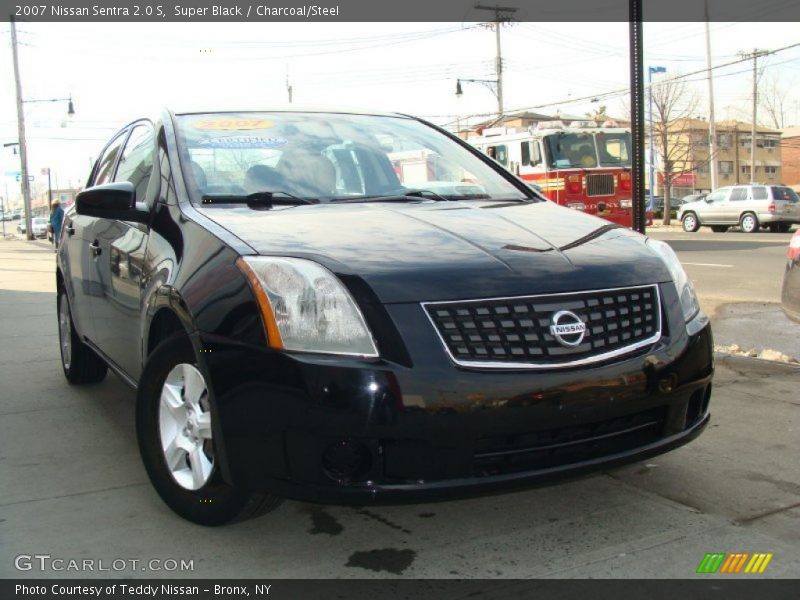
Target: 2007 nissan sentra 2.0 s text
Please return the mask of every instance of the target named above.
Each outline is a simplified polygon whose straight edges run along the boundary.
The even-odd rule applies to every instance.
[[[137,390],[136,423],[141,456],[156,491],[175,512],[196,523],[215,525],[251,517],[274,507],[284,497],[329,503],[418,502],[519,488],[642,459],[675,448],[695,438],[708,424],[714,349],[709,323],[675,254],[667,245],[544,199],[488,157],[434,125],[404,115],[357,112],[278,110],[261,112],[164,114],[130,123],[108,142],[63,226],[56,273],[61,354],[66,377],[73,385],[101,381],[110,368]]]

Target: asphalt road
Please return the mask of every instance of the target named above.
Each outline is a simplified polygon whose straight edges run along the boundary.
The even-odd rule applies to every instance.
[[[647,232],[648,236],[665,241],[675,250],[702,299],[715,304],[726,301],[747,302],[766,302],[779,303],[787,249],[792,233],[779,234],[767,233],[747,234],[739,232],[713,233],[705,227],[696,233],[670,232],[654,229]]]
[[[800,571],[800,403],[797,396],[800,371],[788,366],[730,357],[719,359],[712,403],[712,425],[698,440],[685,447],[643,463],[544,488],[493,497],[423,505],[353,508],[317,506],[290,501],[260,519],[217,529],[197,527],[177,518],[164,506],[148,482],[135,445],[132,391],[111,373],[100,385],[72,387],[63,378],[58,357],[52,254],[45,243],[0,242],[0,577],[168,576],[294,578],[339,577],[693,577],[706,552],[774,552],[774,557],[763,577],[793,577]],[[709,249],[698,248],[705,236],[664,235],[699,263],[739,264],[755,273],[759,263],[746,254],[777,258],[777,236],[748,236],[742,249],[730,244],[736,234],[727,234]],[[125,561],[123,570],[110,573],[94,571],[15,570],[15,556],[38,554],[69,560]],[[150,559],[192,560],[192,572],[141,571]],[[716,269],[697,266],[698,287]]]

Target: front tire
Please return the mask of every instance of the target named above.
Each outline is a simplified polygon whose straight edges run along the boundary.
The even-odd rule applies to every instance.
[[[740,222],[740,227],[743,232],[748,233],[758,233],[760,226],[757,217],[752,213],[746,213],[741,216]]]
[[[693,233],[699,230],[700,226],[699,221],[694,213],[690,212],[683,215],[682,220],[682,226],[684,231]]]
[[[149,478],[162,500],[175,512],[184,518],[200,525],[217,526],[254,517],[276,508],[282,499],[266,492],[251,492],[229,484],[223,480],[216,454],[209,386],[202,371],[198,367],[194,349],[184,334],[177,334],[162,342],[151,354],[141,376],[136,405],[136,426],[140,453]]]
[[[107,372],[107,366],[99,356],[80,339],[75,330],[66,291],[62,289],[59,294],[57,304],[59,327],[59,342],[62,366],[66,379],[73,384],[84,384],[101,382],[105,377]]]

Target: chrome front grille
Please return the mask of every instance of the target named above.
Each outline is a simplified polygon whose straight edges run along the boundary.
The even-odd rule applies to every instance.
[[[658,285],[536,296],[463,301],[423,303],[424,308],[452,360],[458,365],[491,368],[556,368],[598,362],[633,352],[657,341],[661,335],[661,313]],[[563,311],[568,311],[586,328],[583,337],[570,333],[557,336],[552,328],[554,316]]]
[[[613,195],[615,191],[615,176],[612,174],[590,174],[586,176],[586,182],[587,196],[591,197],[598,196],[606,196]]]

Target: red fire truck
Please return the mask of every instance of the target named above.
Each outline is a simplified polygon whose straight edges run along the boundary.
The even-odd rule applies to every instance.
[[[601,127],[593,121],[574,121],[567,126],[561,121],[547,121],[522,131],[499,128],[484,129],[480,136],[467,140],[526,181],[532,183],[547,197],[558,204],[599,216],[629,228],[632,224],[631,136],[629,131],[607,121]]]

